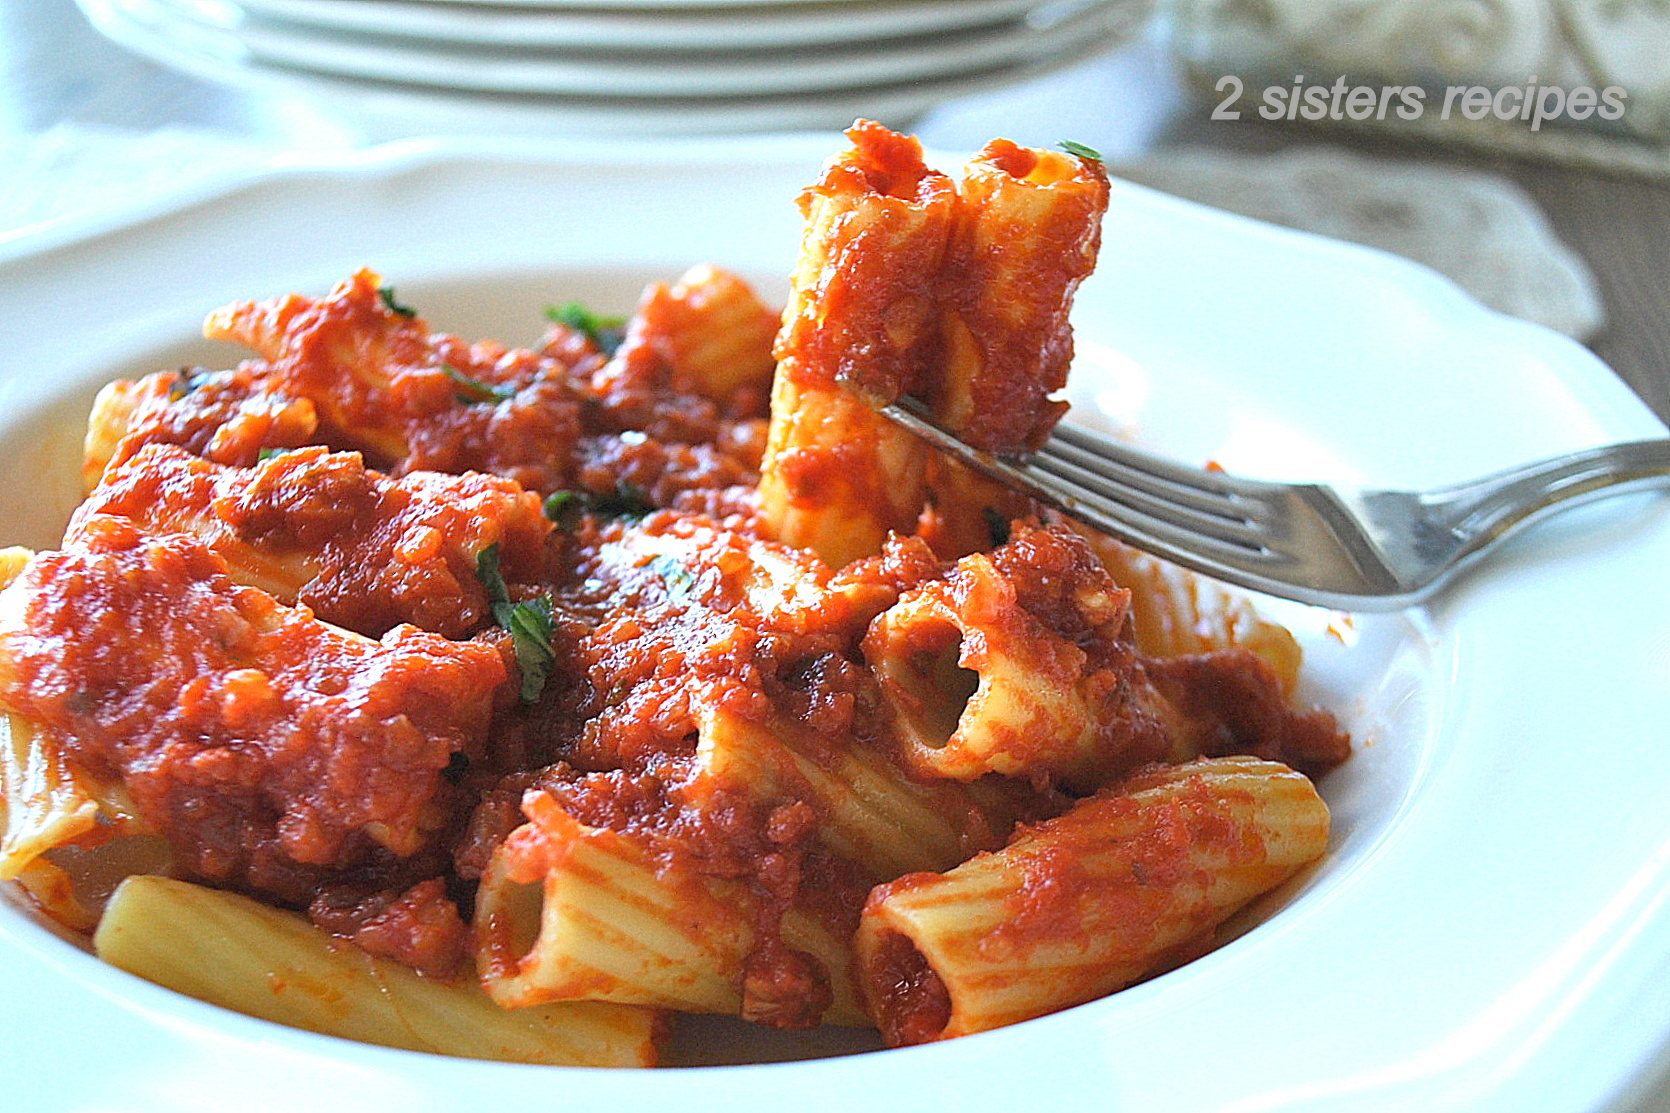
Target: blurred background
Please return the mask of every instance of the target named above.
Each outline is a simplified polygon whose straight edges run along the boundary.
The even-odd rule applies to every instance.
[[[917,132],[930,147],[969,151],[997,134],[1040,146],[1071,138],[1101,151],[1121,176],[1263,219],[1383,247],[1439,268],[1489,305],[1560,330],[1587,343],[1664,418],[1670,415],[1670,5],[1650,0],[585,0],[0,0],[0,241],[199,187],[278,153],[347,149],[418,136],[493,136],[516,142],[678,140],[838,129],[861,115]]]

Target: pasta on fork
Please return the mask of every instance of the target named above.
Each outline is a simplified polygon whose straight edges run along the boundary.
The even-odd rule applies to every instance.
[[[205,329],[250,351],[236,367],[171,370],[106,386],[90,413],[83,467],[86,496],[54,551],[0,550],[0,877],[124,970],[232,1009],[329,1034],[455,1055],[589,1066],[652,1066],[677,1013],[717,1013],[780,1029],[872,1027],[891,1045],[953,1038],[1085,1003],[1209,948],[1224,920],[1325,853],[1329,812],[1311,781],[1347,758],[1350,743],[1330,713],[1294,704],[1297,644],[1244,601],[1073,527],[938,456],[870,408],[909,395],[974,442],[1002,452],[1034,446],[1062,414],[1073,295],[1096,262],[1110,187],[1096,158],[993,141],[956,177],[928,165],[916,140],[863,120],[800,201],[806,228],[782,312],[711,263],[651,287],[620,320],[566,304],[527,350],[441,333],[368,269],[321,297],[293,294],[216,309]]]

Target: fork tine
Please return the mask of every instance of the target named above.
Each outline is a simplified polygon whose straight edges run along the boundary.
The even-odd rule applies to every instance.
[[[1061,457],[1048,446],[1027,458],[1025,468],[1045,482],[1057,485],[1057,498],[1083,504],[1094,504],[1107,516],[1132,518],[1140,515],[1146,529],[1157,530],[1162,523],[1245,553],[1258,553],[1268,550],[1266,532],[1255,517],[1238,511],[1233,518],[1213,510],[1201,510],[1183,498],[1170,497],[1170,492],[1154,495],[1148,475],[1126,470],[1109,460],[1091,469]]]
[[[1090,461],[1112,460],[1165,486],[1166,490],[1180,494],[1187,492],[1199,498],[1200,508],[1209,512],[1217,505],[1222,505],[1227,516],[1239,516],[1240,512],[1234,508],[1237,501],[1246,497],[1256,489],[1255,482],[1178,463],[1138,451],[1106,435],[1084,427],[1060,423],[1051,432],[1048,446],[1076,456],[1081,454]]]
[[[1074,444],[1064,438],[1052,437],[1039,451],[1028,458],[1027,464],[1076,486],[1098,490],[1121,503],[1138,505],[1158,516],[1185,522],[1204,534],[1253,548],[1262,548],[1269,542],[1264,522],[1269,510],[1264,500],[1254,495],[1221,487],[1217,489],[1196,485],[1181,467],[1111,446],[1093,449]],[[1180,481],[1172,473],[1184,473]]]
[[[1201,471],[1152,457],[1083,429],[1059,426],[1038,452],[1014,461],[975,449],[936,423],[918,402],[908,399],[879,411],[971,468],[1122,541],[1218,580],[1310,604],[1360,610],[1395,610],[1414,604],[1517,529],[1553,512],[1609,494],[1670,484],[1670,437],[1603,446],[1507,470],[1478,480],[1423,492],[1261,481]]]
[[[1090,483],[1053,474],[1041,465],[1042,452],[1023,466],[971,447],[927,417],[912,399],[882,407],[880,412],[970,466],[1042,502],[1055,507],[1127,543],[1210,574],[1223,575],[1227,569],[1252,561],[1282,559],[1247,527],[1245,517],[1238,532],[1220,515],[1191,515],[1213,525],[1212,533],[1179,520],[1186,508],[1136,491],[1102,494],[1101,470],[1090,474]],[[1054,457],[1051,462],[1067,470]]]

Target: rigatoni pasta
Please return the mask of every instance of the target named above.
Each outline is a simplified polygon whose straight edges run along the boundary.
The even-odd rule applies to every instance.
[[[1100,997],[1136,980],[1209,932],[1248,901],[1279,884],[1325,852],[1330,813],[1308,780],[1285,766],[1248,758],[1217,758],[1145,771],[1080,802],[1060,817],[1020,831],[1002,851],[982,854],[942,875],[909,874],[872,892],[855,942],[862,984],[875,1019],[893,1043],[919,1043],[989,1030]]]
[[[944,1038],[1070,1006],[1149,974],[1205,939],[1214,924],[1324,851],[1328,814],[1308,779],[1345,759],[1349,742],[1330,715],[1292,704],[1297,646],[1235,599],[1183,583],[947,461],[873,412],[873,402],[910,397],[988,448],[1024,450],[1059,416],[1073,295],[1098,250],[1108,182],[1096,159],[994,142],[958,178],[927,166],[917,141],[864,121],[801,202],[806,227],[786,309],[777,315],[737,276],[707,264],[650,289],[625,319],[560,303],[537,345],[521,349],[439,333],[373,271],[359,271],[328,293],[239,302],[211,313],[205,332],[252,350],[236,367],[166,370],[101,391],[84,442],[87,495],[56,550],[0,554],[0,873],[119,966],[203,999],[313,1031],[451,1054],[594,1065],[648,1065],[671,1011],[719,1013],[782,1029],[875,1024],[892,1044]],[[1038,887],[1076,895],[1044,910]]]
[[[510,1008],[551,1001],[598,1000],[666,1007],[692,1012],[744,1013],[744,968],[756,943],[759,897],[734,881],[704,877],[675,860],[657,860],[653,841],[577,823],[548,796],[536,795],[525,806],[530,821],[498,848],[484,882],[479,908],[483,984],[494,999]],[[848,970],[848,942],[808,913],[790,909],[780,924],[784,943],[817,958],[829,991],[812,1020],[852,1026],[867,1023]],[[778,1027],[806,1027],[805,1023],[779,1022]]]
[[[1130,592],[1115,588],[1087,548],[1060,534],[1023,525],[996,551],[965,556],[946,575],[909,592],[871,624],[862,647],[893,713],[903,757],[918,774],[966,782],[994,772],[1008,777],[1047,778],[1079,791],[1092,791],[1119,772],[1148,762],[1192,758],[1188,733],[1149,682],[1132,669],[1132,650],[1122,639],[1131,600]]]
[[[811,550],[836,567],[879,551],[888,532],[911,533],[922,509],[924,445],[877,414],[847,387],[875,392],[880,384],[918,384],[936,357],[939,343],[939,311],[934,292],[956,211],[956,194],[949,177],[924,165],[920,145],[873,124],[862,123],[853,129],[854,150],[835,160],[800,200],[806,226],[782,330],[777,339],[771,427],[759,484],[763,526],[780,542]]]
[[[136,876],[124,881],[111,898],[93,938],[97,954],[113,965],[201,1000],[309,1031],[393,1047],[486,1059],[573,1066],[636,1067],[653,1065],[657,1016],[653,1010],[587,1002],[513,1010],[497,1008],[474,982],[429,980],[400,964],[374,957],[322,935],[303,918],[240,896],[162,877]],[[181,924],[190,924],[195,930],[182,937]]]

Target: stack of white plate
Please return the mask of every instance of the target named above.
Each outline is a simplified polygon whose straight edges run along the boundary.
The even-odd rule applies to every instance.
[[[839,126],[860,114],[898,125],[945,100],[1035,75],[1100,50],[1133,32],[1147,19],[1153,0],[586,0],[574,4],[551,0],[77,0],[84,12],[105,35],[168,66],[213,80],[286,89],[315,97],[382,130],[462,129],[659,135]]]

